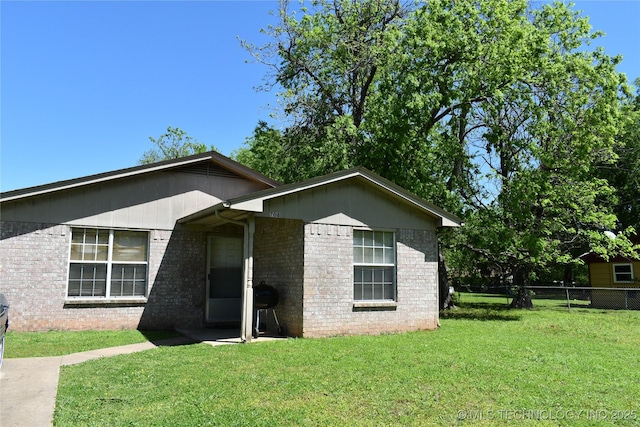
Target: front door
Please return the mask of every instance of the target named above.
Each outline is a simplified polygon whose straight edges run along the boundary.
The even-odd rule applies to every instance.
[[[215,323],[241,322],[243,265],[243,236],[210,236],[208,240],[207,293],[207,322]]]

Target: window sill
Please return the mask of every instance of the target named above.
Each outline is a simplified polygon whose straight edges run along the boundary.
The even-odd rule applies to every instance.
[[[353,310],[356,311],[393,311],[397,309],[397,301],[355,301],[353,304]]]
[[[147,304],[147,298],[138,297],[140,298],[131,297],[133,298],[75,298],[65,299],[64,306],[82,307],[101,306],[139,306]]]

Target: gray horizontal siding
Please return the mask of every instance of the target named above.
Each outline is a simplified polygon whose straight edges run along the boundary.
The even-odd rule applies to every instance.
[[[103,183],[3,203],[0,207],[2,220],[13,221],[105,227],[159,229],[173,229],[177,219],[208,207],[221,201],[247,193],[264,189],[266,185],[232,177],[209,176],[181,173],[159,172],[141,176],[118,179]]]
[[[264,212],[256,215],[261,216],[294,219],[299,219],[307,223],[319,223],[361,227],[382,228],[402,228],[420,230],[435,230],[434,219],[425,214],[418,209],[407,204],[402,204],[393,199],[383,192],[372,188],[356,181],[340,182],[280,197],[265,201]]]

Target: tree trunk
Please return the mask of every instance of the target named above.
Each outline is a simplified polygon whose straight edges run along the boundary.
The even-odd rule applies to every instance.
[[[574,281],[573,275],[573,271],[572,267],[567,265],[564,270],[563,278],[563,282],[564,286],[572,286]]]
[[[525,308],[529,309],[533,307],[531,290],[525,288],[529,283],[528,274],[523,270],[518,270],[514,273],[513,280],[514,290],[515,292],[512,301],[510,305],[511,308]]]
[[[448,276],[445,257],[442,250],[442,246],[438,243],[438,271],[439,293],[439,300],[440,310],[447,309],[454,307],[451,294],[449,288]]]

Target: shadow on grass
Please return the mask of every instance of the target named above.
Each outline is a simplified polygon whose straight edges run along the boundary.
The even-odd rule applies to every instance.
[[[461,309],[468,310],[466,309],[483,310],[507,311],[511,311],[509,305],[502,303],[496,303],[474,302],[462,302],[458,304],[458,308]]]
[[[444,319],[460,319],[484,321],[517,321],[521,320],[521,316],[517,312],[517,310],[511,309],[506,304],[488,303],[461,303],[453,309],[440,311],[440,317]]]
[[[478,295],[482,297],[483,298],[488,298],[501,299],[503,300],[512,298],[512,296],[511,295],[499,294],[489,294],[484,293],[480,294],[470,294],[473,295]]]
[[[150,342],[156,346],[180,346],[197,344],[203,341],[184,336],[175,330],[167,331],[161,331],[139,330],[140,333]]]
[[[509,304],[509,300],[510,296],[503,294],[493,294],[481,293],[475,294],[463,293],[458,295],[455,309],[440,311],[441,318],[446,319],[461,319],[485,321],[516,321],[521,320],[521,316],[518,311],[510,309]]]

